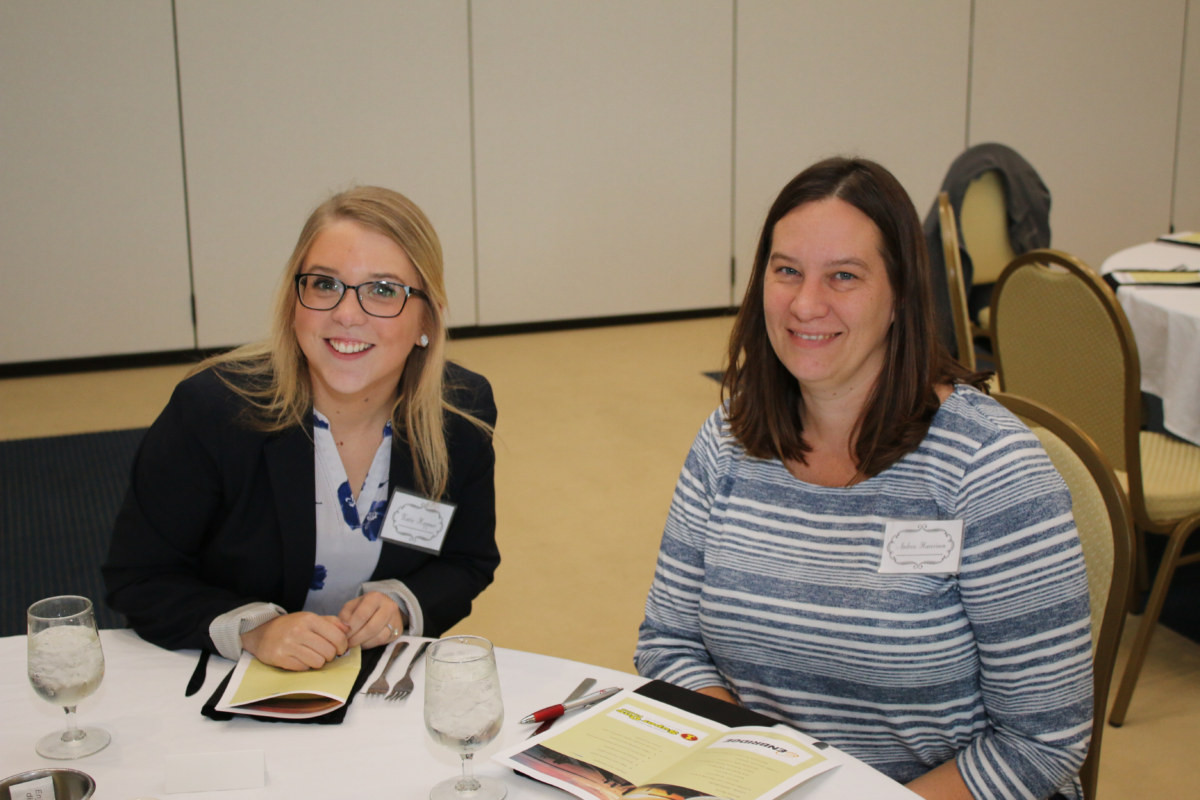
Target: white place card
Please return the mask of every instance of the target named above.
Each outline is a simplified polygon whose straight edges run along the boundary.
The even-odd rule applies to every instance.
[[[436,555],[439,554],[456,508],[454,504],[436,502],[420,496],[397,489],[393,494],[388,506],[380,534],[384,540]]]
[[[55,800],[56,796],[51,775],[26,781],[12,786],[8,790],[11,800]]]
[[[170,794],[178,793],[259,788],[265,786],[265,769],[263,751],[259,750],[239,751],[170,755],[166,756],[166,792]]]
[[[961,558],[963,527],[963,520],[891,520],[885,526],[879,573],[954,574],[959,571]]]

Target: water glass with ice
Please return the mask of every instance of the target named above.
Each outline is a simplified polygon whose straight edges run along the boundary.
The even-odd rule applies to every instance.
[[[472,755],[491,742],[500,731],[503,721],[503,707],[496,669],[493,645],[484,638],[464,635],[444,638],[432,644],[427,652],[424,716],[427,730],[436,742],[460,754],[462,761],[462,777],[449,779],[436,785],[430,793],[431,800],[500,800],[507,794],[503,782],[493,778],[473,776]]]
[[[96,626],[92,603],[88,598],[76,596],[58,596],[39,601],[28,608],[28,675],[35,692],[48,702],[63,707],[67,717],[67,731],[51,733],[37,742],[36,751],[43,757],[62,760],[78,758],[98,752],[110,743],[111,736],[101,728],[77,728],[75,711],[77,704],[96,690],[104,677],[104,659]]]

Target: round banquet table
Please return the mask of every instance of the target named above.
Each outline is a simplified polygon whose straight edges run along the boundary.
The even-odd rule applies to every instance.
[[[1118,289],[1117,296],[1127,316],[1137,344],[1141,369],[1141,390],[1163,399],[1163,424],[1166,430],[1196,445],[1200,445],[1200,288],[1186,288],[1139,286],[1123,286]]]
[[[101,630],[107,673],[97,693],[79,704],[79,724],[99,726],[112,734],[112,745],[94,756],[67,762],[45,760],[33,751],[36,740],[52,730],[65,728],[63,712],[35,695],[26,677],[26,637],[0,637],[0,696],[5,713],[0,736],[0,778],[30,770],[58,766],[81,770],[97,780],[96,800],[165,799],[165,759],[169,755],[262,750],[267,782],[264,788],[174,795],[189,800],[244,800],[264,798],[426,798],[432,785],[459,772],[458,756],[436,745],[425,731],[422,714],[424,665],[413,670],[417,690],[405,701],[396,703],[360,696],[354,700],[342,725],[267,723],[249,719],[215,722],[200,715],[200,708],[234,664],[215,655],[211,660],[204,689],[190,698],[183,693],[197,662],[198,651],[167,651],[145,642],[130,630]],[[597,678],[597,688],[608,686],[635,688],[646,680],[625,673],[551,657],[497,648],[497,663],[506,710],[504,727],[498,739],[476,756],[476,773],[499,777],[508,785],[508,798],[569,798],[564,792],[526,778],[490,761],[490,755],[529,736],[532,727],[516,723],[524,714],[561,700],[585,677]],[[802,785],[786,797],[794,799],[869,797],[878,800],[909,800],[917,796],[860,761],[846,755],[847,763]]]
[[[1160,398],[1163,406],[1163,426],[1168,432],[1200,446],[1200,287],[1124,286],[1117,288],[1116,295],[1129,321],[1137,346],[1140,364],[1142,391]],[[1200,247],[1154,242],[1123,250],[1107,259],[1101,267],[1102,274],[1125,269],[1160,270],[1184,269],[1200,271]]]

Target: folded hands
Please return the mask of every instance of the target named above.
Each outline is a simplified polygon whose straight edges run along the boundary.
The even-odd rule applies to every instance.
[[[281,616],[241,635],[242,647],[264,663],[286,669],[299,671],[319,668],[352,647],[361,645],[365,649],[387,644],[398,636],[408,622],[392,598],[378,592],[369,592],[347,602],[337,616],[324,616],[302,611]]]

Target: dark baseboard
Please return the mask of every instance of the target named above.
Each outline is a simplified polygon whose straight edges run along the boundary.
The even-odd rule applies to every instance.
[[[737,307],[715,307],[701,309],[628,315],[555,320],[538,322],[456,327],[449,330],[451,340],[457,340],[493,336],[560,331],[698,319],[734,315]]]
[[[0,379],[9,378],[77,373],[197,363],[210,356],[232,349],[228,347],[178,350],[132,354],[64,359],[8,364],[0,364]]]
[[[228,347],[191,349],[133,354],[64,359],[8,364],[0,364],[0,379],[9,378],[52,375],[196,363],[210,356],[232,349]],[[449,330],[451,340],[529,333],[559,331],[695,319],[732,315],[737,311],[736,307],[718,307],[692,310],[511,324],[455,327]]]

